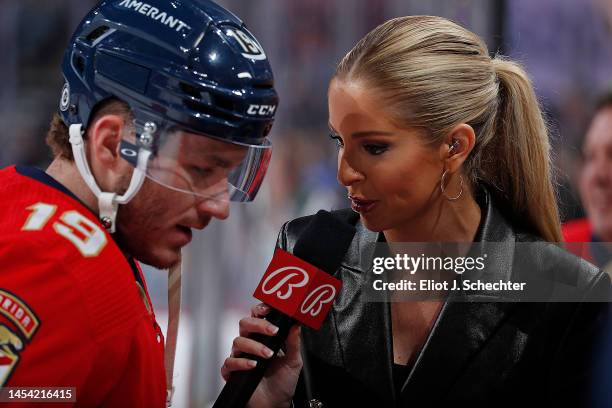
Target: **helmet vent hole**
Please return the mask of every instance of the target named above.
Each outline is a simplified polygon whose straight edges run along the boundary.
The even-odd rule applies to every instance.
[[[234,116],[228,113],[219,110],[207,105],[190,100],[184,100],[184,104],[190,109],[197,112],[225,121],[232,122],[235,120]]]
[[[233,111],[235,108],[234,102],[228,99],[227,99],[220,96],[215,96],[214,101],[217,107],[230,111]]]
[[[253,88],[258,89],[273,89],[273,81],[269,80],[261,80],[252,84]]]
[[[180,85],[181,90],[190,96],[199,99],[202,97],[201,92],[199,89],[189,84],[181,82]]]
[[[192,102],[197,105],[207,105],[209,106],[214,105],[214,107],[228,111],[234,111],[236,107],[233,101],[220,95],[213,95],[205,90],[187,83],[181,82],[180,84],[181,91],[194,99]],[[196,108],[199,112],[202,109]]]
[[[107,32],[110,28],[111,27],[105,26],[100,26],[87,35],[86,40],[90,42],[93,42]]]
[[[81,55],[74,54],[73,57],[73,63],[74,67],[80,76],[83,74],[85,69],[85,64],[84,59]]]

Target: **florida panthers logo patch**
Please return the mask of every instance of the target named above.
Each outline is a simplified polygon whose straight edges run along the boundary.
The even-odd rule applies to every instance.
[[[25,346],[24,342],[29,342],[36,332],[40,324],[39,320],[30,308],[21,300],[14,295],[4,290],[0,290],[0,315],[8,319],[11,327],[6,324],[0,323],[0,388],[7,382],[18,363],[20,358],[20,354],[23,350]]]
[[[15,367],[19,359],[19,352],[23,349],[23,344],[20,338],[6,326],[0,323],[0,385],[3,386]]]

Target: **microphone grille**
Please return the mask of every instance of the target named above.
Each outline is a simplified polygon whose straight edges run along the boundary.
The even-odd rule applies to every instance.
[[[293,254],[299,258],[332,275],[339,267],[347,250],[351,243],[356,231],[354,226],[324,210],[320,210],[307,225],[294,246]]]

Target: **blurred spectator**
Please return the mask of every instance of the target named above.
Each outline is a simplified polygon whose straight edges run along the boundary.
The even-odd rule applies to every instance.
[[[564,235],[566,242],[591,242],[595,243],[584,247],[582,255],[587,259],[612,272],[612,254],[606,245],[596,244],[602,242],[612,242],[612,92],[608,92],[599,102],[585,138],[582,151],[584,163],[581,171],[579,183],[582,202],[588,217],[566,223],[563,228]]]

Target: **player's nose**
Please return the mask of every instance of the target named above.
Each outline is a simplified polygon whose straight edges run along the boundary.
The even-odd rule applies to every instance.
[[[229,217],[229,195],[227,179],[223,179],[210,188],[205,196],[196,203],[196,208],[201,218],[212,217],[223,220]]]
[[[200,201],[196,206],[197,210],[201,217],[210,216],[219,219],[223,220],[229,218],[229,200],[225,197],[214,197],[216,198],[205,199]]]

